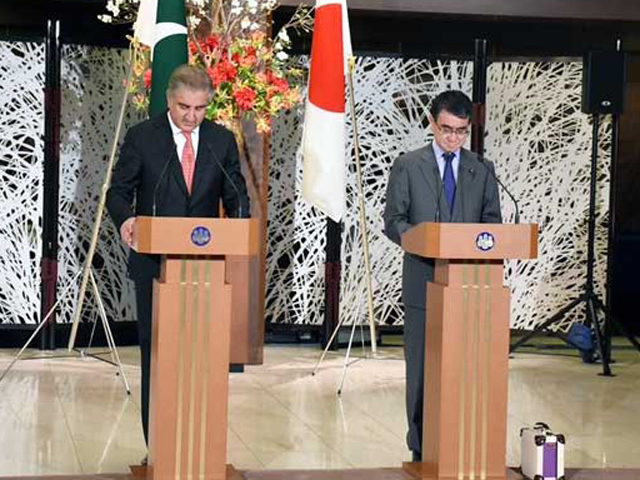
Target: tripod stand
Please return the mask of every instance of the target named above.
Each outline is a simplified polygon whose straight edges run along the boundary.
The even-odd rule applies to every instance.
[[[358,192],[360,229],[363,239],[363,252],[366,276],[367,303],[372,354],[375,358],[377,350],[375,326],[373,308],[373,292],[369,250],[368,234],[366,224],[366,210],[364,199],[361,162],[360,157],[360,148],[358,132],[358,125],[355,108],[355,95],[353,81],[353,73],[355,66],[355,57],[350,57],[347,77],[349,86],[349,99],[353,130],[353,136]],[[353,321],[347,351],[345,356],[341,380],[336,394],[341,395],[349,362],[356,327],[359,323],[363,352],[365,348],[362,321]],[[316,374],[320,364],[331,347],[344,321],[344,317],[339,321],[330,338],[320,358],[314,368],[312,375]],[[351,363],[359,362],[359,359]]]
[[[105,309],[98,288],[96,280],[90,265],[86,265],[89,270],[88,275],[91,281],[93,290],[98,306],[100,317],[108,347],[108,352],[111,356],[111,360],[104,359],[94,354],[87,354],[83,351],[80,352],[81,356],[89,356],[95,359],[112,365],[118,367],[118,375],[121,379],[127,395],[130,395],[131,391],[124,371],[120,359],[112,332],[108,322]],[[49,321],[59,304],[82,273],[81,269],[75,276],[62,293],[27,341],[15,356],[7,367],[0,376],[0,383],[7,374],[21,357],[34,339],[42,329]],[[95,322],[91,334],[91,340],[95,329]],[[46,358],[61,358],[59,357],[43,357]]]
[[[586,324],[591,325],[595,333],[598,351],[602,360],[603,371],[601,375],[612,376],[610,365],[610,357],[608,348],[598,321],[598,310],[604,314],[603,325],[606,327],[611,318],[607,307],[594,290],[593,277],[595,254],[595,229],[596,225],[595,216],[596,187],[598,146],[598,139],[600,120],[600,115],[596,112],[593,116],[593,122],[590,189],[587,250],[587,276],[583,292],[577,297],[546,321],[527,334],[510,347],[510,353],[514,352],[516,349],[538,333],[545,330],[550,326],[561,320],[574,308],[584,303],[586,310]]]

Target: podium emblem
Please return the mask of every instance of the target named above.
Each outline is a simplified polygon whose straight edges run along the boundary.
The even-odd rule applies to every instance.
[[[495,246],[495,241],[494,237],[491,233],[487,232],[482,232],[477,236],[476,241],[476,245],[478,249],[484,252],[491,250]]]
[[[193,229],[191,236],[191,240],[194,245],[201,247],[207,245],[211,240],[211,233],[209,229],[203,226],[198,226]]]

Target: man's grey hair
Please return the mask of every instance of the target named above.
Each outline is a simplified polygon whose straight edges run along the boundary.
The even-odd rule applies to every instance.
[[[186,88],[193,91],[206,91],[209,103],[212,99],[214,94],[214,89],[209,75],[201,68],[191,65],[183,64],[175,69],[170,76],[166,92],[167,96],[172,96],[179,88]]]

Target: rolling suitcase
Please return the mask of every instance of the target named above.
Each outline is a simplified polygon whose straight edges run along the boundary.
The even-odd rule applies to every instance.
[[[552,433],[546,424],[539,422],[533,427],[522,428],[520,431],[521,441],[521,469],[524,476],[529,479],[534,480],[564,480],[564,451],[565,439],[563,435]]]

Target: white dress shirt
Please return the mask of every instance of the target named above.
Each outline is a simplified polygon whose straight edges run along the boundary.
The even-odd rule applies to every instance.
[[[181,163],[182,161],[182,156],[185,144],[186,144],[186,137],[179,128],[175,125],[168,111],[167,114],[171,128],[174,142],[176,146],[177,153]],[[197,154],[199,137],[199,131],[200,125],[191,132],[191,136],[194,153],[194,159],[197,158]]]
[[[432,144],[434,152],[437,162],[440,174],[440,178],[443,179],[444,176],[445,162],[443,155],[445,152],[440,148],[438,144],[434,141]],[[454,157],[452,161],[452,167],[455,181],[457,185],[458,174],[460,159],[460,148],[454,152]]]

